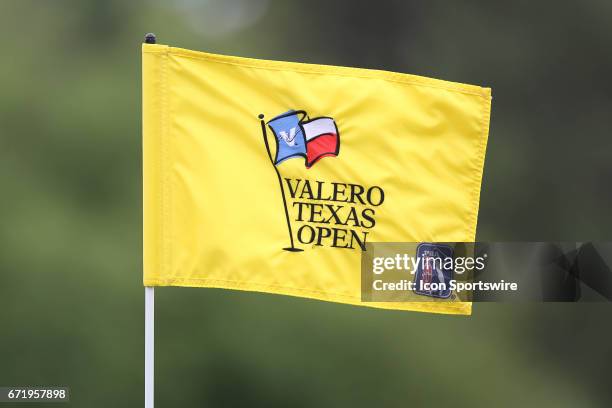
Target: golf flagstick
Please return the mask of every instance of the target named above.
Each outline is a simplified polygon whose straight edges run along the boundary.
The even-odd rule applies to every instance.
[[[145,287],[145,408],[154,408],[154,287]],[[156,44],[156,36],[152,33],[145,34],[145,43],[152,44]]]
[[[154,408],[154,287],[145,287],[145,408]]]

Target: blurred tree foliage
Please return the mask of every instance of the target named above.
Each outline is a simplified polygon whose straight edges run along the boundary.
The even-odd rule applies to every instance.
[[[610,116],[612,109],[612,24],[612,2],[604,0],[575,2],[401,1],[194,1],[4,0],[0,5],[0,36],[2,40],[0,110],[0,385],[66,385],[72,387],[72,407],[142,406],[143,398],[143,296],[141,270],[140,44],[145,32],[156,31],[160,43],[249,57],[380,68],[493,87],[494,102],[478,233],[480,240],[605,240],[610,238],[612,188]],[[376,406],[611,406],[608,367],[611,358],[610,304],[476,305],[473,318],[463,318],[374,310],[275,296],[225,291],[166,288],[157,291],[157,406],[371,407]]]

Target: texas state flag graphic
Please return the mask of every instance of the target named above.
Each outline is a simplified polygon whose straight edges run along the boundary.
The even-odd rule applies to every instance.
[[[277,148],[274,162],[275,166],[290,158],[301,157],[305,158],[305,164],[308,169],[323,157],[338,156],[340,143],[338,128],[333,118],[325,117],[308,118],[305,111],[291,110],[272,119],[267,123],[274,134]]]

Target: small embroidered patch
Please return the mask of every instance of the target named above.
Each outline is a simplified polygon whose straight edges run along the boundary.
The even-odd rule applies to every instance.
[[[439,298],[449,298],[451,294],[451,287],[450,282],[453,278],[453,249],[447,245],[428,243],[422,243],[417,247],[416,256],[418,264],[414,282],[415,283],[414,290],[415,294]]]

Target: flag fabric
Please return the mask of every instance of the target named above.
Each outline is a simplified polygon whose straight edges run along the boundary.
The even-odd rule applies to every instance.
[[[382,242],[471,242],[475,240],[480,190],[489,126],[491,93],[489,88],[385,71],[253,59],[211,54],[154,44],[143,44],[143,208],[144,286],[183,286],[234,289],[287,295],[381,308],[469,315],[471,303],[447,300],[443,302],[362,302],[360,262],[367,243]],[[432,271],[423,271],[425,279],[443,279]]]

